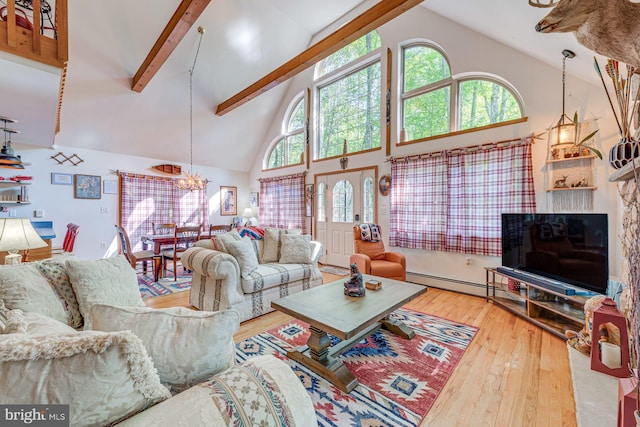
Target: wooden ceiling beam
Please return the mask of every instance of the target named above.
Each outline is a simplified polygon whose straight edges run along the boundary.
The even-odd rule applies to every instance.
[[[142,91],[165,62],[189,30],[211,1],[212,0],[183,0],[180,4],[133,78],[132,85],[132,90],[138,92]]]
[[[386,23],[422,2],[424,0],[381,0],[375,5],[298,55],[235,95],[219,104],[216,111],[216,115],[223,115],[227,113],[294,76],[364,35]]]

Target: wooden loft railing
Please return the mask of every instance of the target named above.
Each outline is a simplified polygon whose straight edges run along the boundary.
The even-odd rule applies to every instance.
[[[2,13],[2,19],[0,19],[0,50],[17,56],[62,69],[64,68],[68,58],[68,0],[55,0],[55,38],[47,36],[42,34],[43,23],[39,12],[41,7],[41,0],[32,0],[33,17],[29,20],[34,30],[26,28],[17,24],[16,15],[19,23],[25,22],[20,11],[16,14],[16,0],[6,0],[6,11]]]

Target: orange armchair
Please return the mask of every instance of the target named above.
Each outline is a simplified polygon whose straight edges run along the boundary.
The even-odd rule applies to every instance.
[[[362,241],[360,227],[356,224],[353,228],[354,242],[354,253],[350,258],[350,263],[357,265],[360,272],[364,274],[368,274],[402,281],[406,281],[406,260],[404,255],[396,252],[386,252],[382,240],[376,242],[366,241]]]

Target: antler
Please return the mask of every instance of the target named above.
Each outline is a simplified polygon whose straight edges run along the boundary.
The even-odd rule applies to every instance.
[[[543,8],[548,8],[553,7],[559,2],[555,0],[549,0],[546,2],[542,2],[541,0],[531,1],[533,0],[528,0],[529,5],[534,7]]]

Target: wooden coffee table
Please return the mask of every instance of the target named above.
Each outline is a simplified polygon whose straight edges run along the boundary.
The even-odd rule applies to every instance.
[[[388,315],[417,296],[426,292],[428,287],[369,275],[363,275],[364,280],[373,279],[382,281],[382,288],[375,291],[367,290],[365,297],[350,297],[343,294],[344,284],[349,277],[285,297],[272,302],[271,307],[309,324],[311,334],[306,346],[287,353],[288,357],[299,362],[328,380],[345,393],[352,391],[359,383],[355,377],[337,356],[382,327],[404,338],[411,339],[415,335],[414,331],[402,323],[388,319]],[[342,340],[338,345],[332,346],[328,334],[334,335]]]

